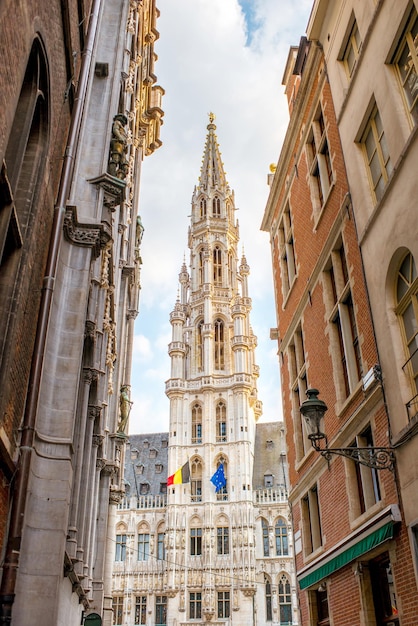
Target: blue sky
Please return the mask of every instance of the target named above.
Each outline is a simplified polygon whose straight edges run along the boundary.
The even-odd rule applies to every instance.
[[[144,161],[142,166],[140,212],[145,230],[141,251],[142,261],[140,311],[136,321],[132,375],[130,433],[168,431],[169,403],[165,395],[165,382],[170,376],[170,361],[167,350],[171,337],[169,318],[177,297],[178,277],[184,256],[188,264],[187,234],[192,193],[200,173],[209,111],[216,115],[217,134],[228,182],[234,191],[240,230],[240,246],[244,248],[250,269],[249,288],[253,306],[251,317],[253,329],[258,338],[256,356],[260,371],[258,395],[264,406],[263,422],[281,419],[280,377],[276,343],[269,339],[270,328],[277,326],[274,303],[269,237],[260,228],[268,195],[267,176],[270,164],[277,162],[288,121],[287,102],[281,82],[290,46],[297,45],[306,28],[312,4],[311,0],[161,0],[156,1],[162,15],[156,24],[161,37],[154,46],[158,57],[155,67],[158,82],[166,91],[163,99],[164,121],[161,131],[162,147]]]

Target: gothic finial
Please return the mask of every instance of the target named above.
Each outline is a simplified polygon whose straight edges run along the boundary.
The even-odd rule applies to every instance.
[[[210,112],[209,115],[209,120],[210,124],[214,124],[213,123],[215,119],[215,116],[213,112]]]

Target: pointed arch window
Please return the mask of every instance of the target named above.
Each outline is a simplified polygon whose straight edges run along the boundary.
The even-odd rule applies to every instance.
[[[283,518],[279,518],[275,525],[275,534],[276,556],[284,556],[288,555],[288,541],[287,524]]]
[[[199,250],[198,263],[198,276],[199,284],[200,288],[203,285],[204,281],[204,254],[203,250]]]
[[[0,173],[0,361],[6,366],[6,359],[2,358],[9,342],[13,341],[10,320],[14,319],[14,309],[22,275],[26,271],[25,258],[29,244],[35,239],[26,237],[29,227],[36,240],[37,226],[41,221],[36,220],[37,198],[44,170],[45,154],[48,147],[48,130],[49,122],[48,99],[48,78],[47,63],[41,43],[36,39],[31,49],[25,74],[11,129],[10,139],[5,150],[4,161]]]
[[[268,558],[269,554],[269,531],[267,521],[263,518],[261,521],[262,534],[263,552],[263,556]]]
[[[220,464],[223,464],[224,474],[226,481],[226,482],[225,486],[220,489],[216,494],[216,499],[219,501],[227,501],[228,499],[228,468],[226,459],[222,456],[217,460],[216,467],[218,469]]]
[[[197,324],[197,340],[196,344],[197,354],[197,368],[199,372],[202,372],[204,368],[204,349],[203,326],[203,319]]]
[[[202,502],[202,463],[200,459],[196,458],[191,461],[191,502]]]
[[[265,589],[266,611],[266,621],[272,621],[272,592],[271,583],[270,579],[266,576],[265,577]]]
[[[407,405],[409,420],[418,412],[418,281],[416,265],[412,254],[408,252],[399,267],[397,275],[396,290],[396,311],[399,320],[403,342],[407,359],[403,366],[403,370],[408,377],[410,381],[412,392],[412,397]]]
[[[224,360],[225,349],[224,340],[224,322],[220,319],[215,319],[215,341],[214,345],[215,353],[214,357],[215,369],[220,370],[224,370],[225,365]]]
[[[222,286],[222,252],[218,245],[213,249],[213,267],[214,285],[218,286]]]
[[[202,444],[202,407],[199,403],[195,403],[192,407],[192,443],[197,444]]]
[[[285,625],[292,624],[292,618],[291,595],[291,588],[289,579],[286,574],[282,574],[282,575],[279,581],[278,589],[279,611],[280,624]]]
[[[200,216],[201,218],[205,218],[207,213],[207,202],[205,198],[201,198],[200,201]]]
[[[216,406],[216,442],[227,442],[227,431],[226,426],[227,428],[226,415],[226,405],[224,401],[219,401]]]
[[[213,206],[213,217],[221,217],[221,207],[220,198],[216,196],[217,197],[214,197],[212,202]]]

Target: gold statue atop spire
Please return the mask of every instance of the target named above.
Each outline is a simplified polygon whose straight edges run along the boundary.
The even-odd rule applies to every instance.
[[[210,124],[213,124],[214,121],[216,116],[215,116],[213,112],[210,112],[209,115],[209,120]]]

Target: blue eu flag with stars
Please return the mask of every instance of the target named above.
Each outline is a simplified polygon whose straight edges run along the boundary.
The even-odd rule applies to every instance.
[[[224,467],[222,462],[218,467],[216,471],[213,475],[210,480],[214,485],[215,487],[215,491],[218,492],[226,485],[226,480],[224,472]]]

